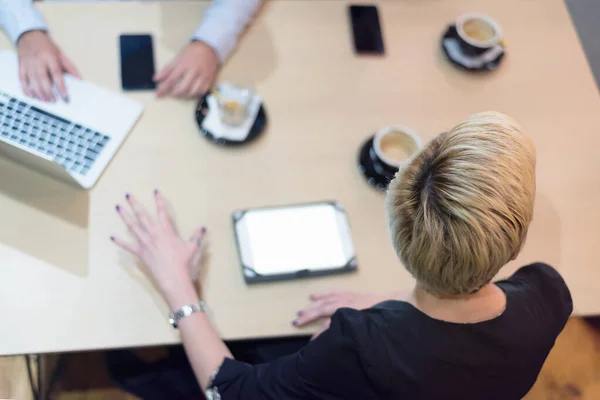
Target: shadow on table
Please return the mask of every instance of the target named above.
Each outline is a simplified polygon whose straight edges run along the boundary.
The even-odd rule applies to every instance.
[[[166,306],[160,295],[160,289],[145,266],[138,260],[137,260],[132,256],[124,251],[119,250],[119,260],[118,262],[119,266],[125,270],[132,280],[136,281],[139,285],[143,287],[144,291],[150,294],[157,308],[163,314],[167,312]]]
[[[474,90],[480,91],[483,83],[495,77],[502,69],[503,65],[501,63],[496,70],[488,71],[478,71],[474,72],[465,70],[453,64],[445,55],[440,45],[435,48],[435,61],[439,66],[440,70],[444,72],[445,81],[448,85],[461,87],[466,90],[470,88]]]
[[[509,263],[506,267],[502,269],[500,274],[502,277],[509,276],[522,266],[532,262],[544,262],[554,267],[560,272],[562,267],[561,262],[561,223],[559,215],[555,207],[548,196],[537,191],[534,207],[534,213],[533,220],[528,231],[527,238],[524,246],[517,260]]]
[[[0,242],[40,259],[77,276],[86,276],[88,268],[88,238],[89,196],[87,192],[51,178],[0,157]]]
[[[527,239],[526,246],[531,241],[531,250],[525,249],[529,252],[533,252],[535,258],[540,261],[547,263],[560,270],[561,252],[561,222],[558,212],[549,197],[543,193],[537,192],[534,208],[534,214],[532,223],[528,233],[528,238],[535,238],[535,241]]]
[[[118,263],[128,274],[131,278],[144,288],[147,293],[151,295],[154,302],[157,308],[163,314],[167,312],[166,305],[160,294],[160,289],[148,270],[141,262],[125,252],[120,250]],[[210,252],[205,248],[202,258],[198,261],[197,265],[193,270],[197,273],[191,272],[194,277],[195,285],[201,300],[204,299],[203,286],[197,283],[202,282],[206,282],[206,278],[207,269],[210,264]]]

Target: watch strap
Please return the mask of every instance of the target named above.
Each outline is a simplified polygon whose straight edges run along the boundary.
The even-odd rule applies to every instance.
[[[200,301],[200,302],[196,304],[186,305],[182,307],[178,310],[169,314],[169,321],[174,328],[178,328],[178,322],[183,318],[193,314],[197,312],[206,312],[206,307],[204,302]]]

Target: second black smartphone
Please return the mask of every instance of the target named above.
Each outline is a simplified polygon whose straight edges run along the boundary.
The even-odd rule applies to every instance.
[[[120,35],[121,77],[123,90],[154,90],[156,85],[153,79],[155,71],[152,37],[149,35]]]
[[[378,11],[375,5],[351,5],[349,8],[350,17],[354,42],[355,51],[360,54],[384,54],[384,46],[379,18]]]

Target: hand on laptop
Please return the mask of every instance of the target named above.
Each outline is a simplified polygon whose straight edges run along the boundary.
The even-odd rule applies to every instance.
[[[186,46],[177,57],[157,74],[155,75],[154,80],[158,83],[157,90],[157,96],[161,97],[166,96],[171,96],[187,98],[195,98],[204,95],[212,85],[219,67],[218,58],[216,52],[208,45],[200,41],[194,41]]]
[[[57,101],[53,91],[53,86],[55,86],[63,100],[68,101],[68,95],[63,75],[65,72],[80,78],[80,76],[77,70],[45,32],[38,30],[33,30],[22,34],[17,43],[19,59],[20,80],[24,91],[27,95],[44,101]]]

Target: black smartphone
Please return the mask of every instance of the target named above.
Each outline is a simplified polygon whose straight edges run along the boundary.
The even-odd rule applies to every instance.
[[[148,35],[120,35],[121,77],[123,90],[152,90],[156,87],[152,78],[155,72],[152,36]]]
[[[349,5],[350,20],[351,20],[355,52],[361,54],[384,54],[384,46],[379,18],[378,11],[375,5]]]

